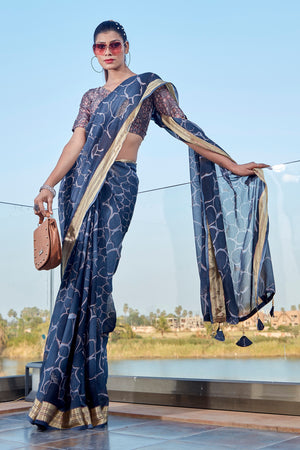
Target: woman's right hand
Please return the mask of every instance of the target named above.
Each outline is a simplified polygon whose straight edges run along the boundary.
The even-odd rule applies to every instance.
[[[40,193],[38,195],[34,200],[34,214],[38,215],[39,217],[39,223],[41,224],[46,216],[47,217],[48,217],[53,214],[52,206],[53,202],[53,194],[47,189],[42,189]],[[43,203],[47,204],[47,208],[46,210]]]

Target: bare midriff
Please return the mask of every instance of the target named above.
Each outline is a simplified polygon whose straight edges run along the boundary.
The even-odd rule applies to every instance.
[[[137,158],[137,154],[140,146],[143,140],[142,137],[136,134],[132,133],[129,132],[116,159],[117,161],[120,160],[124,160],[129,161],[136,162]]]

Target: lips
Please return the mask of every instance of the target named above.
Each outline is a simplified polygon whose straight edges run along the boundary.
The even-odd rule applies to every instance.
[[[109,64],[110,63],[114,62],[114,59],[107,59],[105,60],[104,61],[104,62]]]

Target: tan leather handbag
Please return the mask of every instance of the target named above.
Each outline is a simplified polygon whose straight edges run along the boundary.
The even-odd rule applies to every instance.
[[[37,270],[47,270],[52,269],[56,267],[61,263],[62,253],[59,233],[56,221],[54,218],[49,217],[44,220],[34,231],[34,263]]]

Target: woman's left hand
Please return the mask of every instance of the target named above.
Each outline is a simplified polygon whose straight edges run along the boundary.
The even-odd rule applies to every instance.
[[[259,163],[251,162],[249,163],[243,164],[239,164],[233,163],[233,164],[229,169],[231,172],[237,175],[242,176],[247,176],[256,174],[254,169],[259,169],[271,167],[268,165],[263,163]]]

